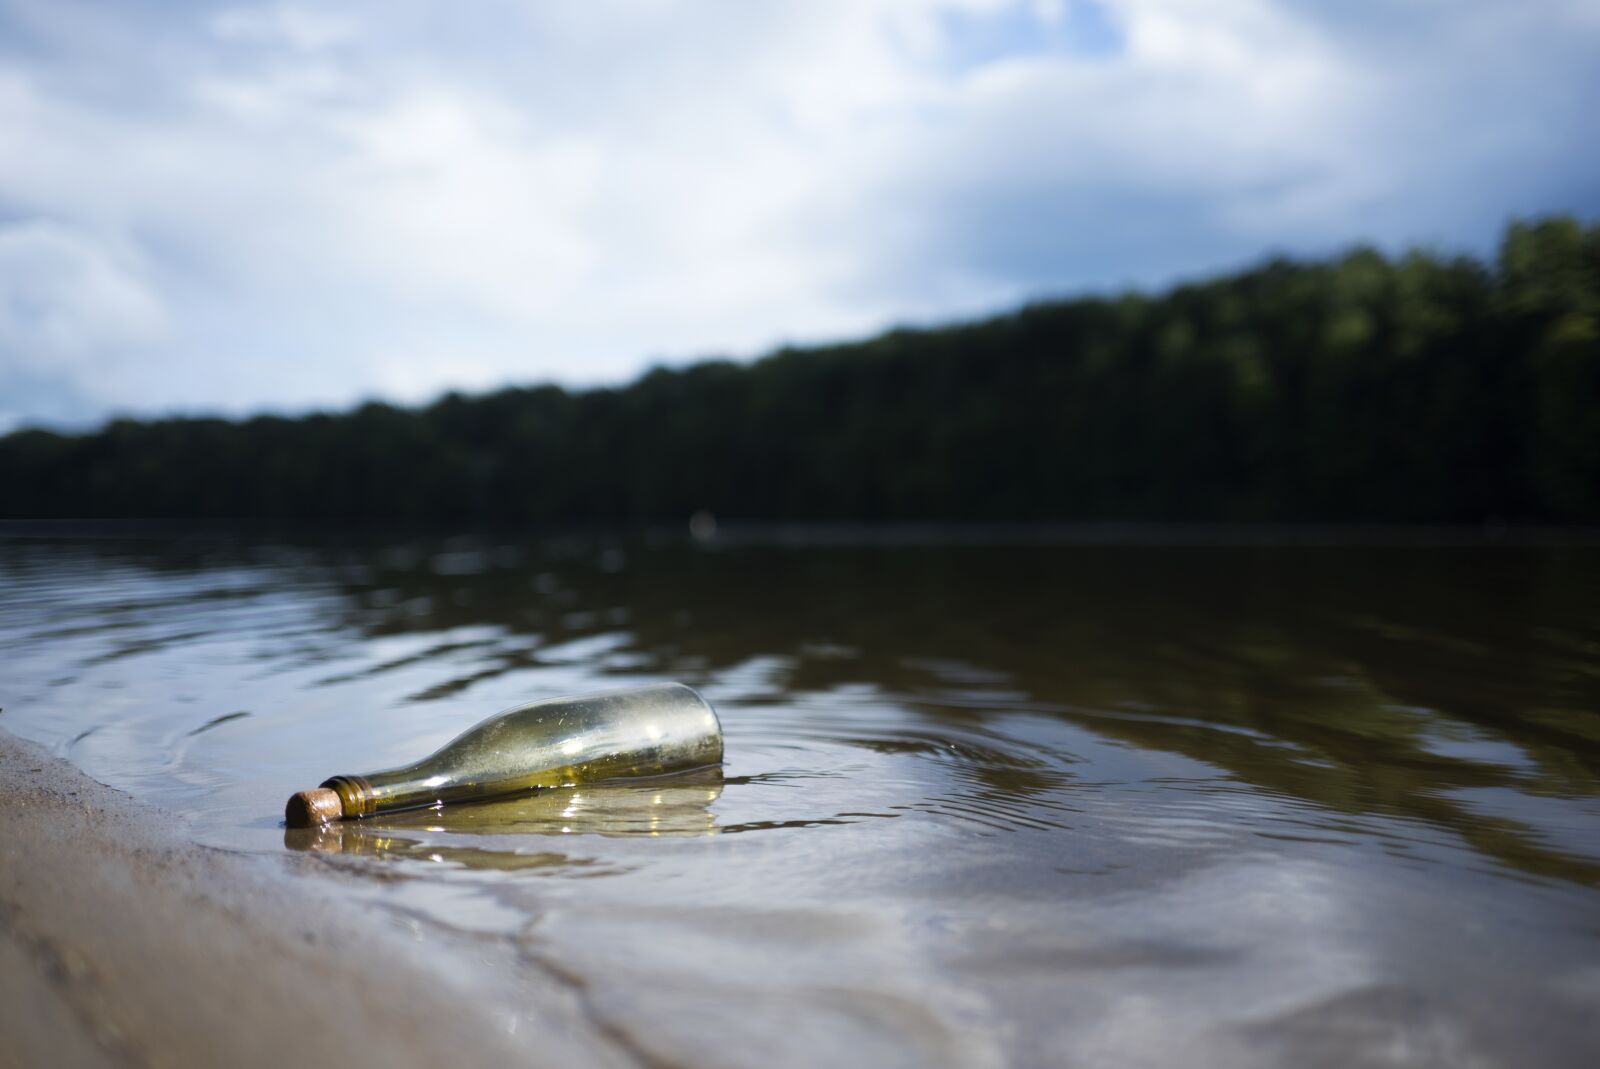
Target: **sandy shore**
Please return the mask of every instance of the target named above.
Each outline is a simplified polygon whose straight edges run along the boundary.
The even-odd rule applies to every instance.
[[[6,817],[0,836],[0,1066],[441,1066],[496,1065],[627,1066],[640,1062],[584,1015],[581,989],[519,963],[507,947],[420,926],[353,900],[344,885],[358,878],[302,858],[237,855],[187,844],[173,832],[170,818],[94,781],[35,747],[0,731],[0,802]]]

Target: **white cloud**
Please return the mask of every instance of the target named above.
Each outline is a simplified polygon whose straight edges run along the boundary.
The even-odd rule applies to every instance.
[[[349,40],[354,35],[355,25],[346,18],[320,9],[288,4],[261,8],[237,8],[220,12],[210,20],[210,31],[222,40],[286,46],[302,52],[318,51]]]
[[[70,371],[89,378],[100,370],[107,356],[160,339],[166,323],[166,311],[134,262],[116,250],[66,226],[45,219],[0,225],[0,348],[17,367],[37,372]]]
[[[1031,0],[750,4],[476,5],[448,13],[421,3],[244,6],[215,10],[1,1],[0,124],[0,219],[38,220],[78,248],[77,285],[99,287],[82,324],[58,302],[53,342],[0,354],[0,361],[47,361],[83,395],[86,416],[116,408],[237,410],[345,403],[374,392],[415,400],[443,388],[553,378],[576,382],[623,378],[653,357],[756,351],[781,340],[842,336],[906,319],[949,317],[1060,288],[1157,282],[1283,246],[1316,249],[1353,239],[1483,241],[1511,211],[1595,207],[1581,90],[1595,87],[1600,28],[1566,0],[1541,17],[1492,3],[1387,5],[1388,28],[1309,0],[1114,0],[1092,10],[1120,47],[1056,47],[1090,9],[1077,0],[1037,13]],[[1004,46],[972,52],[969,36],[991,25]],[[141,375],[119,375],[133,350],[149,363]]]

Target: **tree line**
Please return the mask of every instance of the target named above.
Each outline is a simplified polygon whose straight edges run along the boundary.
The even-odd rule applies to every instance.
[[[1316,263],[1283,260],[1161,293],[1048,301],[973,323],[891,331],[863,342],[781,350],[747,365],[714,359],[679,369],[655,369],[624,387],[572,391],[550,385],[444,398],[419,409],[372,402],[340,414],[114,421],[87,435],[28,429],[0,438],[0,516],[379,519],[447,523],[678,523],[693,512],[760,520],[1142,520],[1589,523],[1600,522],[1600,226],[1559,217],[1510,225],[1493,260],[1415,252],[1392,259],[1366,247]]]

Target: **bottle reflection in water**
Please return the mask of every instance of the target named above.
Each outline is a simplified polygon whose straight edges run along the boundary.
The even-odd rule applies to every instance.
[[[577,697],[556,698],[509,709],[472,728],[429,757],[408,766],[361,775],[335,775],[315,790],[296,793],[286,806],[286,821],[291,828],[465,801],[477,801],[528,792],[536,789],[627,778],[661,776],[719,764],[723,755],[720,725],[710,705],[694,690],[679,683],[668,683]]]
[[[450,863],[470,868],[564,868],[575,863],[550,840],[567,836],[638,837],[703,837],[719,833],[711,807],[723,789],[720,771],[711,771],[644,785],[620,784],[568,787],[465,806],[411,810],[361,821],[343,821],[284,829],[284,845],[292,850]]]

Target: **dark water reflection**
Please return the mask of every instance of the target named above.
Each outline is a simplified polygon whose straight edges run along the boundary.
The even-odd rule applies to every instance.
[[[0,540],[0,726],[51,744],[103,780],[186,813],[197,838],[236,849],[303,850],[373,875],[373,900],[423,918],[517,940],[532,961],[578,974],[616,1026],[653,1059],[736,1065],[741,1035],[774,1064],[1280,1064],[1589,1064],[1600,1052],[1600,550],[1587,546],[808,545],[419,539],[322,542],[16,537]],[[482,715],[531,698],[660,677],[698,685],[724,714],[729,760],[717,781],[595,788],[287,837],[275,820],[284,796],[329,774],[386,766],[428,751]]]

